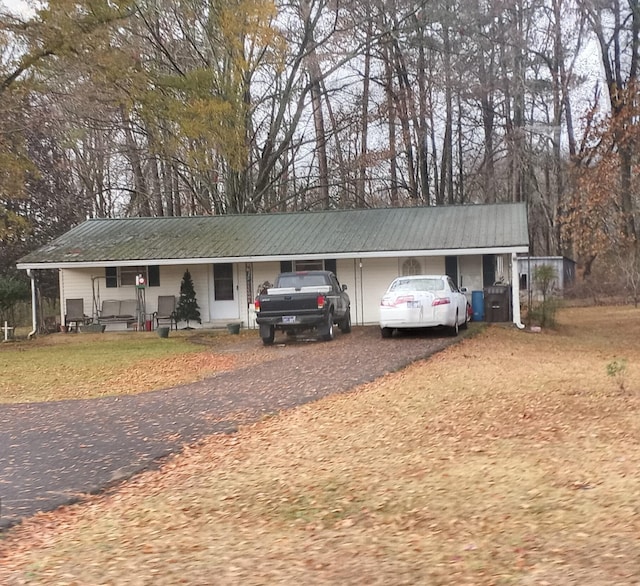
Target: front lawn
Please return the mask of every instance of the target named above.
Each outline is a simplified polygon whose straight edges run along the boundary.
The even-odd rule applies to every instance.
[[[228,338],[225,333],[194,333],[172,332],[168,339],[159,338],[156,332],[129,332],[94,334],[55,334],[28,341],[0,343],[0,403],[9,403],[91,398],[109,395],[128,394],[168,387],[197,380],[211,373],[233,367],[236,360],[235,355],[216,353],[216,344],[223,348]],[[195,345],[188,340],[195,335],[208,336],[212,343],[207,345]]]
[[[495,325],[426,361],[386,376],[347,395],[332,396],[241,429],[235,436],[213,437],[174,458],[160,470],[142,474],[105,495],[90,497],[84,503],[32,518],[10,532],[0,546],[0,584],[145,584],[294,585],[303,584],[404,585],[595,585],[640,584],[640,311],[627,307],[562,310],[557,331],[535,334]]]

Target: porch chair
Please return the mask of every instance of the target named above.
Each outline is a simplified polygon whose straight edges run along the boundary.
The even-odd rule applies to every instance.
[[[174,295],[169,295],[165,296],[158,296],[157,311],[152,314],[157,328],[160,324],[160,321],[169,321],[170,329],[175,328],[177,331],[177,321],[175,309],[176,309],[176,299]]]
[[[71,324],[75,324],[75,330],[78,331],[80,325],[88,324],[91,320],[84,312],[84,299],[66,299],[65,328],[66,332],[71,331]]]

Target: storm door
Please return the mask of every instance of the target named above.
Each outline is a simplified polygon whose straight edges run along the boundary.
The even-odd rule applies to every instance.
[[[213,270],[210,305],[211,307],[211,321],[238,319],[239,317],[237,277],[235,267],[232,263],[213,264]]]

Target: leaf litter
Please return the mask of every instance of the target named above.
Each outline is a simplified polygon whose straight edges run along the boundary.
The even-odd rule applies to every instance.
[[[349,394],[333,396],[242,428],[232,436],[213,436],[171,459],[162,469],[141,474],[103,495],[88,497],[83,503],[36,516],[8,533],[0,545],[0,582],[4,584],[544,584],[630,584],[640,582],[640,431],[639,312],[631,308],[596,308],[564,309],[558,331],[533,334],[495,325],[423,362],[360,387]],[[625,393],[606,375],[606,364],[617,354],[627,359]]]

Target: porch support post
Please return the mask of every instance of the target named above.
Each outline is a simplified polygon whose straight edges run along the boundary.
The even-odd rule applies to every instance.
[[[28,339],[30,339],[36,334],[37,330],[37,299],[36,292],[35,275],[32,269],[27,269],[27,274],[30,279],[31,283],[31,294],[32,316],[32,331],[28,335]]]
[[[521,321],[520,293],[519,288],[519,275],[517,255],[514,251],[512,254],[511,278],[512,282],[512,307],[513,323],[520,329],[524,329],[524,325]]]

